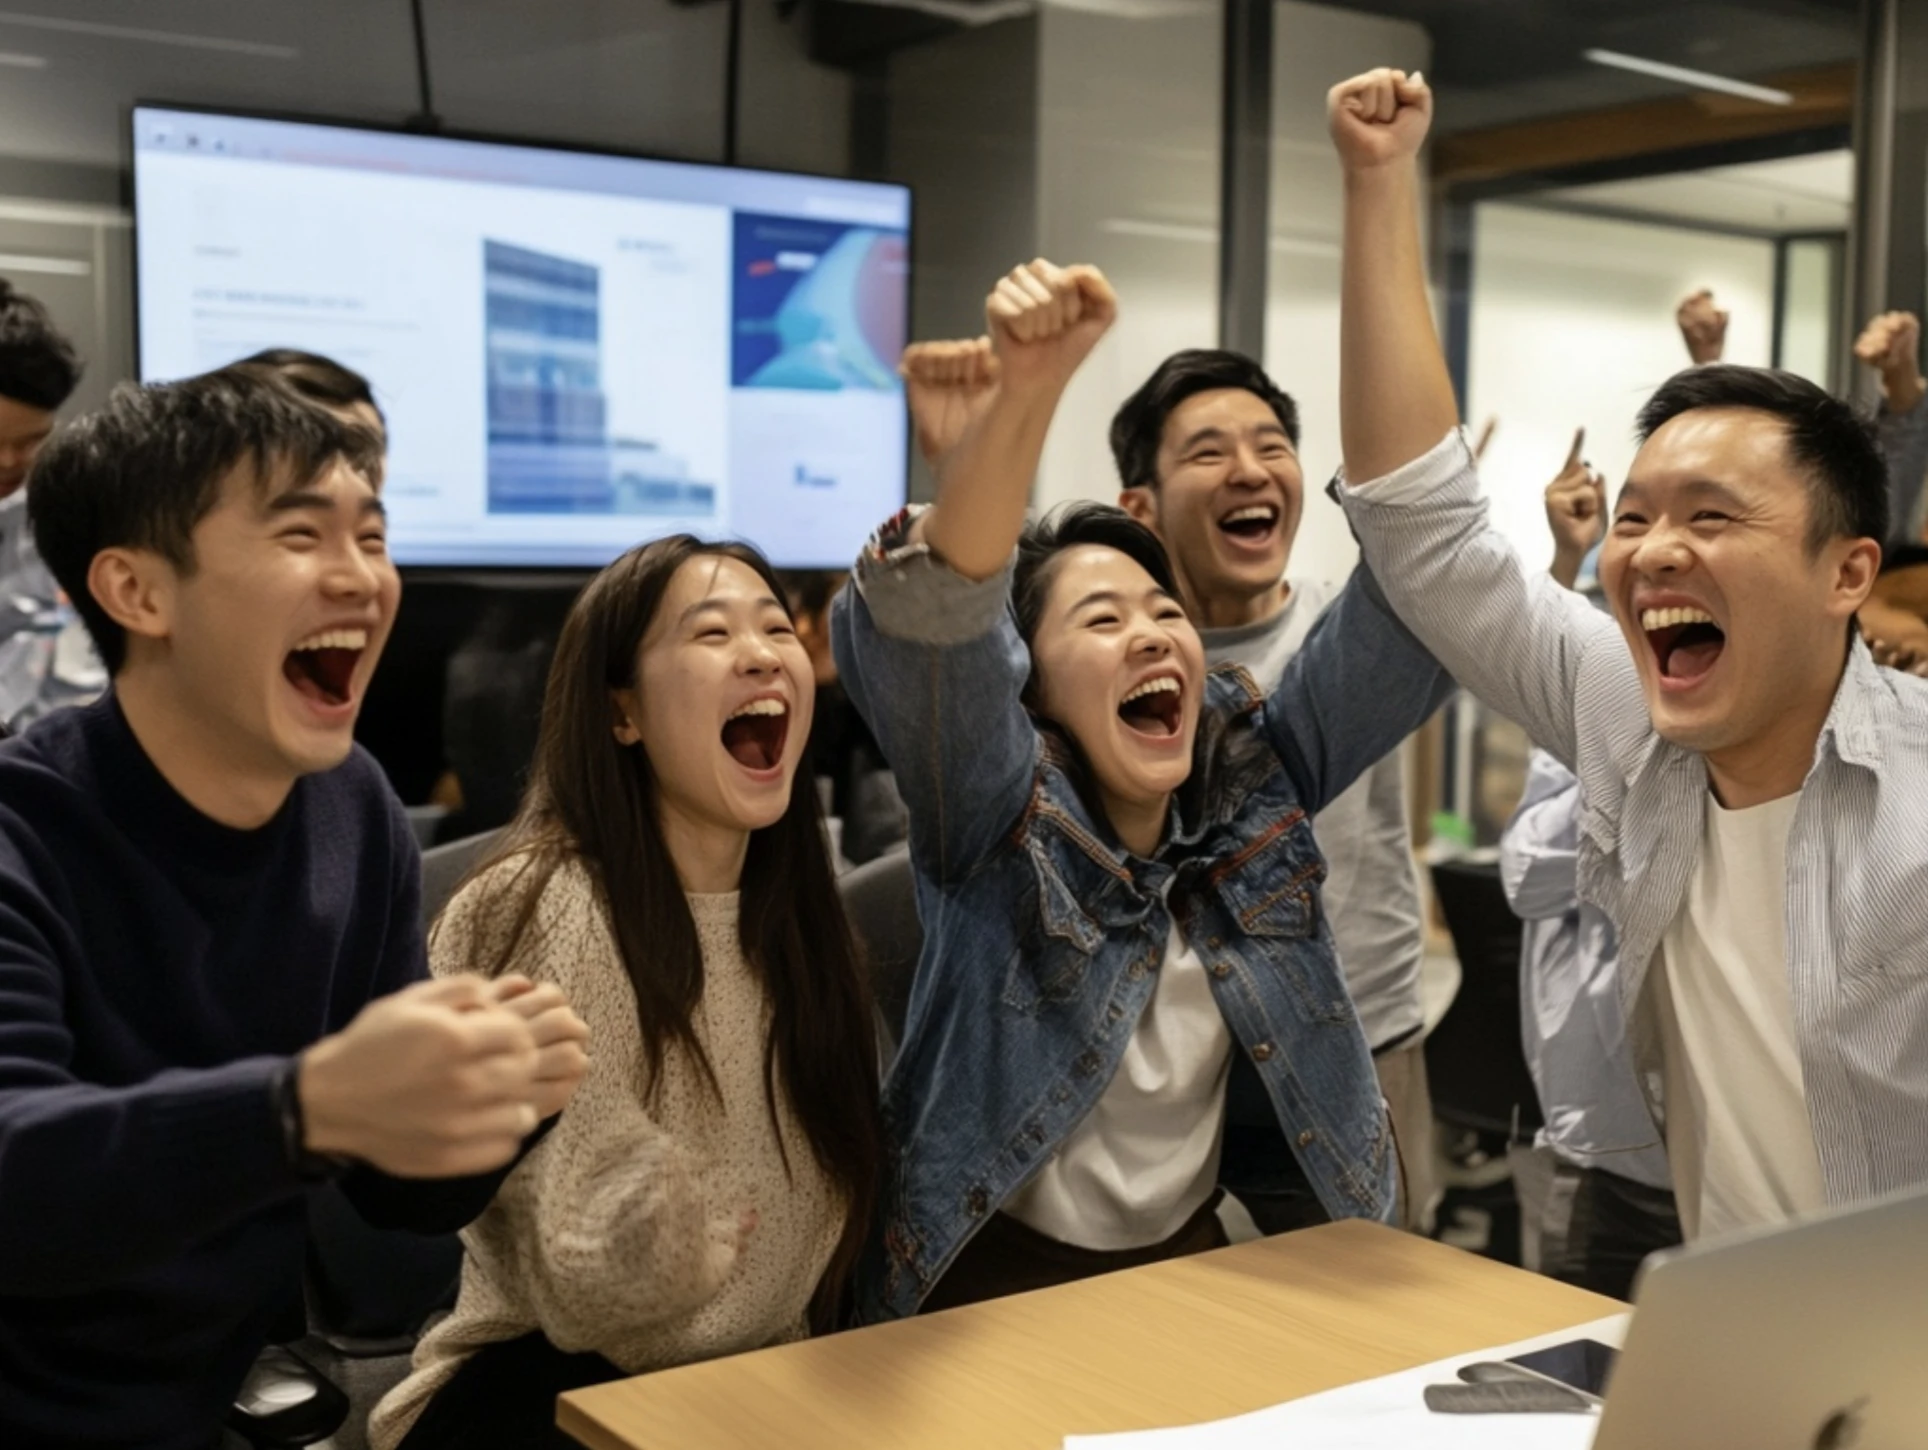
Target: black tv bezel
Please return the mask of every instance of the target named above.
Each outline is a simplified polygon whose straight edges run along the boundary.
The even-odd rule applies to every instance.
[[[175,101],[148,97],[135,99],[125,107],[123,134],[127,150],[126,170],[130,220],[129,270],[132,307],[131,330],[136,380],[144,381],[141,346],[140,206],[135,127],[138,112],[147,109],[306,125],[379,134],[476,143],[542,151],[831,182],[859,182],[901,189],[907,199],[905,311],[906,338],[913,338],[918,206],[914,184],[890,179],[842,176],[818,171],[753,166],[737,162],[708,161],[595,144],[440,126],[430,130],[407,122],[371,121],[340,115]],[[586,581],[607,565],[491,562],[397,564],[403,575],[454,584],[468,578],[480,583],[513,581],[519,586],[539,586],[551,582]],[[897,508],[905,507],[910,497],[913,430],[906,426]],[[772,567],[787,569],[841,568],[846,566],[797,565],[768,553]]]

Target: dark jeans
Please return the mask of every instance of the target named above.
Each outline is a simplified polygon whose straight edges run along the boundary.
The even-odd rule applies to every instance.
[[[1229,1243],[1215,1212],[1221,1195],[1216,1193],[1171,1236],[1160,1243],[1137,1249],[1102,1251],[1067,1244],[1040,1233],[1000,1211],[972,1238],[922,1304],[920,1314],[1050,1287],[1224,1247]]]
[[[1220,1185],[1244,1206],[1261,1234],[1269,1236],[1331,1221],[1278,1123],[1275,1109],[1256,1070],[1244,1052],[1234,1052],[1226,1097],[1226,1125],[1220,1163]]]
[[[581,1450],[576,1441],[555,1427],[556,1401],[565,1392],[626,1377],[613,1363],[595,1353],[564,1353],[538,1331],[486,1347],[467,1360],[443,1389],[430,1401],[401,1444],[401,1450],[565,1450]]]
[[[1544,1268],[1551,1277],[1622,1300],[1631,1300],[1636,1274],[1648,1254],[1680,1244],[1683,1236],[1673,1194],[1598,1168],[1579,1169],[1563,1164],[1558,1171],[1548,1216],[1555,1230],[1549,1233],[1544,1248]],[[1564,1233],[1559,1232],[1560,1198],[1567,1198]]]

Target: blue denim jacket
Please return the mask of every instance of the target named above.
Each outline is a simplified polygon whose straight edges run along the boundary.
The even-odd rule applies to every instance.
[[[885,1080],[885,1110],[897,1156],[873,1244],[859,1277],[860,1310],[867,1320],[912,1314],[970,1238],[1047,1160],[1105,1092],[1151,993],[1174,917],[1205,963],[1228,1027],[1261,1076],[1287,1139],[1326,1210],[1335,1217],[1390,1218],[1398,1177],[1381,1092],[1319,905],[1324,868],[1309,817],[1418,726],[1453,688],[1451,680],[1392,614],[1363,567],[1322,618],[1268,700],[1236,666],[1208,676],[1193,770],[1158,852],[1149,860],[1128,853],[1080,788],[1081,768],[1065,740],[1038,725],[1020,701],[1031,663],[1009,605],[1010,573],[968,582],[920,546],[905,546],[905,514],[873,539],[833,614],[833,647],[847,691],[876,734],[910,809],[910,844],[925,940],[898,1056]]]

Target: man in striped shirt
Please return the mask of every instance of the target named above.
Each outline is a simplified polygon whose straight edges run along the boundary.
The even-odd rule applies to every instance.
[[[1334,88],[1328,114],[1347,180],[1341,403],[1347,477],[1342,497],[1368,559],[1398,612],[1459,680],[1574,770],[1581,783],[1578,894],[1611,920],[1621,940],[1620,990],[1649,1101],[1665,1096],[1665,1139],[1688,1237],[1754,1225],[1928,1181],[1928,832],[1928,682],[1876,667],[1853,624],[1873,584],[1889,524],[1885,471],[1868,427],[1819,388],[1786,374],[1722,366],[1697,368],[1666,383],[1640,415],[1643,445],[1618,496],[1600,566],[1612,620],[1524,564],[1489,524],[1425,294],[1415,157],[1431,121],[1432,98],[1420,77],[1379,70]]]

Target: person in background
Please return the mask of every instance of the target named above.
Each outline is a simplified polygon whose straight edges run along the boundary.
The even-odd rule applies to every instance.
[[[1161,536],[1211,665],[1240,664],[1269,694],[1341,585],[1306,572],[1287,576],[1304,504],[1298,409],[1255,361],[1232,352],[1193,349],[1169,357],[1117,412],[1110,439],[1121,482],[1120,506]],[[1405,1227],[1426,1231],[1433,1200],[1432,1108],[1425,1066],[1420,982],[1424,928],[1402,759],[1396,750],[1378,761],[1318,814],[1313,827],[1329,871],[1321,893],[1348,988],[1358,1010],[1401,1144],[1406,1175]],[[1234,1068],[1223,1179],[1264,1231],[1277,1233],[1324,1217],[1278,1134],[1276,1119],[1249,1063]]]
[[[1884,552],[1881,571],[1868,601],[1862,606],[1857,619],[1877,663],[1918,675],[1928,675],[1928,545],[1908,544]]]
[[[1633,1071],[1619,989],[1613,926],[1599,909],[1580,900],[1577,874],[1580,786],[1577,778],[1545,750],[1532,751],[1524,795],[1500,842],[1500,876],[1509,904],[1523,920],[1521,1036],[1545,1120],[1535,1145],[1552,1154],[1556,1165],[1540,1224],[1541,1268],[1552,1276],[1621,1300],[1631,1299],[1634,1277],[1647,1255],[1682,1241],[1666,1155]],[[1580,459],[1583,435],[1577,435],[1566,465],[1545,492],[1546,513],[1556,549],[1551,574],[1563,587],[1574,589],[1583,561],[1604,537],[1607,513],[1604,480]]]
[[[1921,540],[1924,483],[1928,478],[1928,386],[1920,367],[1921,323],[1912,313],[1893,311],[1872,317],[1856,341],[1853,353],[1878,376],[1883,402],[1877,416],[1878,435],[1887,470],[1890,503],[1888,538],[1882,541],[1888,551]],[[1675,316],[1692,363],[1700,365],[1722,362],[1729,314],[1716,308],[1710,291],[1702,289],[1682,301]]]
[[[1340,973],[1319,895],[1324,867],[1309,819],[1432,712],[1452,684],[1384,609],[1368,571],[1358,570],[1268,693],[1235,665],[1211,671],[1158,537],[1120,509],[1087,503],[1026,527],[1026,500],[1060,396],[1116,315],[1116,298],[1097,270],[1033,262],[1002,279],[986,305],[991,337],[908,349],[905,374],[973,415],[941,466],[937,503],[884,524],[832,611],[839,672],[878,738],[911,807],[911,857],[925,939],[884,1101],[898,1165],[860,1288],[865,1316],[884,1319],[1059,1283],[1215,1247],[1227,1081],[1235,1055],[1250,1059],[1286,1140],[1327,1216],[1391,1220],[1397,1211],[1398,1157],[1369,1050]]]
[[[451,809],[438,830],[438,841],[452,841],[504,827],[515,817],[529,779],[540,735],[544,690],[557,646],[563,615],[559,591],[499,590],[482,605],[466,638],[450,653],[444,666],[445,691],[442,709],[443,748],[448,770],[437,789],[438,801]]]
[[[516,978],[427,981],[419,915],[420,861],[403,809],[352,734],[359,703],[394,620],[400,584],[386,553],[376,440],[251,369],[232,369],[167,385],[118,388],[102,411],[72,423],[42,450],[29,493],[30,522],[47,566],[78,609],[114,681],[97,703],[55,712],[0,748],[0,1231],[0,1444],[206,1450],[262,1346],[301,1306],[305,1198],[315,1182],[333,1180],[371,1222],[449,1232],[481,1208],[538,1123],[559,1113],[584,1069],[583,1025],[557,990]]]
[[[1928,480],[1928,381],[1924,381],[1920,365],[1921,330],[1919,320],[1911,313],[1891,312],[1872,318],[1854,345],[1856,357],[1877,373],[1884,402],[1876,418],[1887,471],[1890,501],[1890,529],[1883,547],[1891,552],[1912,542],[1921,543],[1923,528],[1921,512],[1924,482]]]
[[[1670,1169],[1687,1238],[1758,1226],[1928,1182],[1928,848],[1919,820],[1928,789],[1928,682],[1876,666],[1852,621],[1874,585],[1888,524],[1888,477],[1871,429],[1845,404],[1791,373],[1716,364],[1685,370],[1660,388],[1638,416],[1639,450],[1617,498],[1599,569],[1611,620],[1524,563],[1488,520],[1425,289],[1416,157],[1431,122],[1432,93],[1417,76],[1381,69],[1333,88],[1328,119],[1346,177],[1340,408],[1346,469],[1341,492],[1364,553],[1399,612],[1478,698],[1515,721],[1581,779],[1578,895],[1608,916],[1619,940],[1618,979],[1643,1086],[1660,1073]]]
[[[438,975],[521,973],[562,986],[587,1016],[597,1049],[578,1099],[470,1229],[458,1304],[418,1345],[413,1374],[379,1406],[369,1428],[376,1448],[570,1445],[553,1424],[556,1394],[591,1383],[778,1343],[833,1326],[884,1175],[873,1012],[831,868],[814,779],[802,768],[815,694],[811,666],[771,569],[753,549],[678,535],[631,550],[588,584],[565,622],[550,678],[532,784],[501,845],[457,893],[432,935],[431,960]]]
[[[0,732],[17,731],[54,708],[91,699],[105,687],[106,677],[74,612],[61,599],[59,587],[39,554],[28,526],[27,483],[35,458],[53,433],[58,409],[71,397],[83,371],[72,345],[55,327],[44,306],[0,279]]]
[[[830,614],[832,601],[848,580],[845,570],[787,570],[779,572],[799,638],[808,652],[816,684],[816,700],[806,758],[813,777],[829,783],[828,813],[839,823],[838,853],[850,866],[862,865],[905,843],[909,822],[904,802],[872,733],[842,687],[831,645]]]

